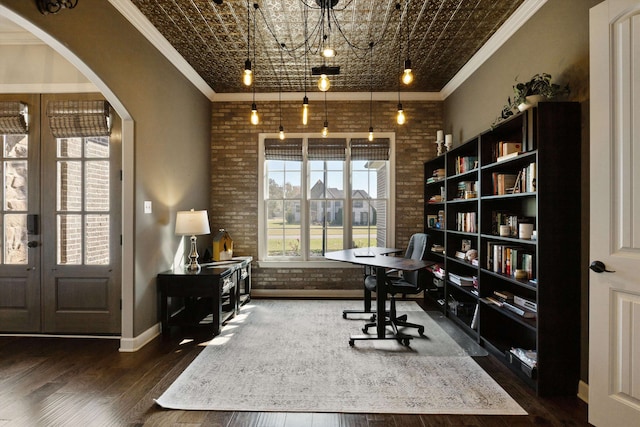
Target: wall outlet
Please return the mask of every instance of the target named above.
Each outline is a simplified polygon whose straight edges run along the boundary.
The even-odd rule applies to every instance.
[[[152,202],[150,201],[144,201],[144,213],[147,214],[151,214],[152,212]]]

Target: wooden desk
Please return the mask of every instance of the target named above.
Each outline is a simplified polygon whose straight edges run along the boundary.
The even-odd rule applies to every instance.
[[[373,267],[376,269],[376,330],[377,334],[374,336],[364,334],[360,335],[352,335],[349,340],[349,344],[353,347],[355,340],[388,339],[395,339],[407,346],[412,337],[404,334],[387,334],[385,324],[386,300],[386,269],[393,269],[409,271],[413,271],[425,268],[436,263],[432,261],[417,260],[401,257],[386,256],[386,254],[403,251],[398,249],[382,248],[370,247],[372,248],[359,248],[333,252],[325,253],[325,258],[332,260]],[[355,255],[367,250],[371,251],[375,256],[357,256]]]
[[[229,261],[202,264],[200,272],[191,273],[182,269],[165,271],[157,275],[157,284],[159,293],[162,330],[163,335],[167,336],[172,326],[206,326],[211,328],[214,336],[221,332],[221,327],[224,322],[236,315],[241,305],[250,299],[251,276],[250,272],[252,257],[236,257]],[[169,298],[181,298],[184,302],[183,306],[173,309],[169,308]],[[201,321],[210,314],[213,319],[209,324]]]

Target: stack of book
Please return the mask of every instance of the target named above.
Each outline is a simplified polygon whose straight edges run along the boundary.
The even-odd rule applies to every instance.
[[[426,182],[428,183],[432,183],[442,181],[445,177],[445,170],[444,168],[440,168],[434,170],[431,177],[428,178]]]
[[[508,291],[496,290],[493,295],[486,298],[487,301],[495,305],[506,309],[513,313],[525,318],[531,319],[536,318],[537,310],[537,304],[534,302],[518,296]]]
[[[463,276],[451,273],[449,273],[449,279],[451,282],[460,286],[474,286],[474,277],[470,276]]]

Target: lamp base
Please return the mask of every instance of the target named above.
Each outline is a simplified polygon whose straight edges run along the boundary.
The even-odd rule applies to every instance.
[[[192,273],[197,273],[201,271],[201,267],[198,263],[198,259],[199,255],[197,251],[197,244],[196,246],[197,238],[194,234],[190,237],[191,242],[189,258],[190,262],[185,268],[187,272]]]

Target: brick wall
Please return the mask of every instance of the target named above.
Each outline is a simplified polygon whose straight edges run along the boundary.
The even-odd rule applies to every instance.
[[[224,227],[234,240],[234,255],[252,255],[257,261],[258,211],[258,133],[277,133],[279,125],[279,102],[258,102],[261,123],[255,127],[249,123],[250,103],[244,102],[214,103],[212,110],[211,173],[211,201],[210,212],[212,232]],[[396,132],[396,247],[405,247],[411,234],[423,231],[423,162],[435,157],[436,149],[434,142],[437,129],[442,129],[442,102],[402,102],[408,123],[399,127],[395,122],[397,102],[375,102],[373,110],[374,132]],[[259,268],[254,261],[252,272],[252,288],[258,289],[307,290],[362,289],[361,277],[351,269],[271,269]],[[367,132],[369,125],[369,101],[328,102],[329,132]],[[310,121],[306,128],[301,125],[301,102],[282,102],[282,123],[286,132],[300,132],[321,131],[324,120],[324,103],[310,102]]]

